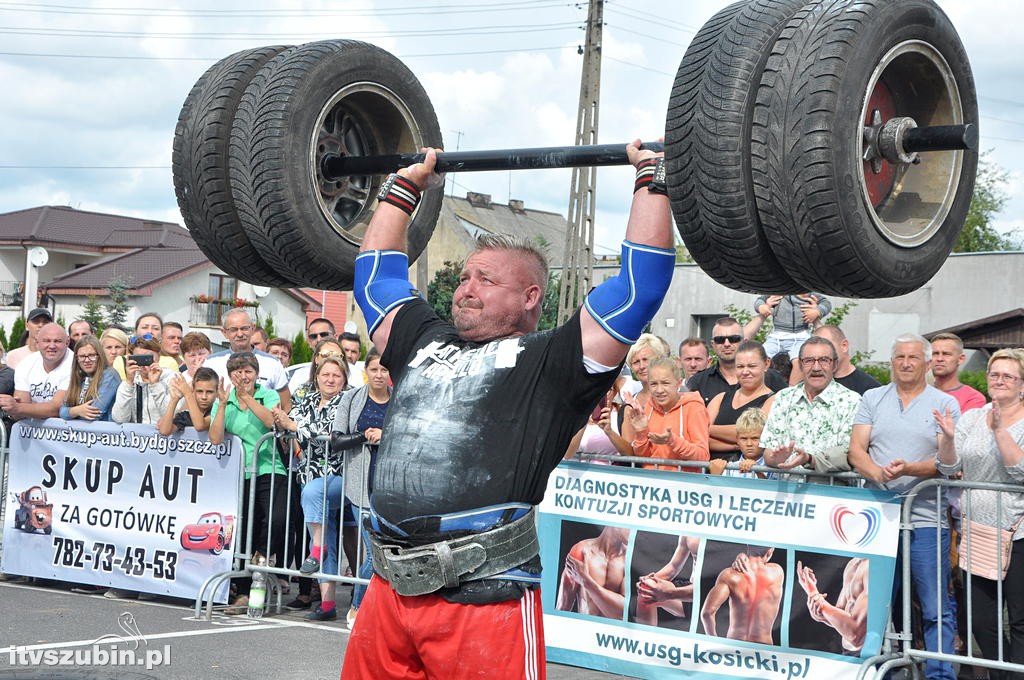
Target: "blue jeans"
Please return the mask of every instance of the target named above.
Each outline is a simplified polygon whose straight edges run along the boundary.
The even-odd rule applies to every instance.
[[[944,528],[937,534],[935,527],[925,528],[911,529],[910,563],[912,583],[921,607],[925,647],[927,651],[940,651],[951,654],[955,653],[954,639],[956,634],[956,605],[949,588],[951,567],[949,562],[950,546],[950,529]],[[925,663],[925,677],[929,680],[957,680],[951,663],[930,660]],[[902,554],[898,554],[896,566],[896,582],[893,596],[900,602],[902,575]],[[940,582],[936,581],[936,557],[941,566]],[[941,630],[942,648],[939,650],[939,634]]]
[[[363,519],[368,513],[362,510],[358,513],[362,548],[365,552],[365,557],[359,566],[357,576],[369,580],[373,573],[368,534],[364,526]],[[354,587],[351,605],[352,608],[358,610],[368,587],[357,583]]]
[[[314,478],[303,487],[301,494],[301,504],[305,521],[310,524],[322,524],[324,540],[321,558],[321,572],[331,574],[337,574],[339,570],[338,549],[339,519],[344,486],[343,477],[335,475]]]

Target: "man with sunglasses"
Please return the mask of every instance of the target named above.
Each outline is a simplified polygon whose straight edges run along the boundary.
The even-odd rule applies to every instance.
[[[232,309],[222,317],[222,333],[230,348],[213,354],[206,358],[203,365],[212,369],[226,381],[230,381],[227,369],[227,361],[233,353],[251,352],[255,355],[259,365],[258,383],[262,386],[277,392],[280,398],[281,409],[289,410],[291,405],[291,395],[288,385],[288,378],[283,366],[278,358],[268,353],[253,349],[251,339],[255,325],[248,312],[243,309]]]
[[[776,395],[759,443],[764,449],[764,461],[766,465],[786,470],[798,467],[826,472],[850,469],[847,459],[853,423],[860,401],[860,395],[835,381],[834,374],[839,362],[838,352],[830,341],[824,337],[812,336],[801,345],[798,359],[805,379],[796,385],[781,390]]]
[[[741,324],[733,317],[723,317],[715,322],[712,332],[712,339],[717,361],[711,366],[693,375],[687,382],[687,387],[692,391],[699,392],[706,406],[717,394],[728,391],[729,386],[737,384],[738,380],[735,364],[737,348],[744,338]],[[765,373],[765,384],[775,392],[788,387],[788,383],[784,377],[772,368]]]
[[[307,340],[310,347],[315,347],[319,341],[330,338],[333,339],[336,337],[336,330],[334,324],[329,319],[320,317],[312,320],[308,323],[306,331]]]

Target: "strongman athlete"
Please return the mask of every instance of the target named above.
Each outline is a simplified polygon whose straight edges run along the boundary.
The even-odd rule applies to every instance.
[[[349,679],[488,678],[544,678],[545,664],[539,587],[540,567],[533,506],[542,499],[549,475],[561,459],[570,440],[611,385],[628,350],[656,312],[670,284],[675,258],[663,161],[636,141],[625,150],[638,172],[618,276],[593,289],[573,318],[557,329],[536,332],[548,274],[545,258],[528,238],[489,234],[482,237],[464,265],[452,304],[454,326],[439,319],[408,282],[406,226],[423,190],[437,183],[435,150],[427,150],[425,162],[399,171],[385,182],[356,263],[354,293],[395,385],[371,482],[370,542],[374,572],[348,645],[341,677]]]

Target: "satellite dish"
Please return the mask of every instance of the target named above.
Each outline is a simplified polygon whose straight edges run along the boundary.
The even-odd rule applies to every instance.
[[[259,298],[265,297],[269,294],[271,289],[269,287],[261,286],[253,286],[253,291],[255,296]]]
[[[38,246],[32,248],[28,251],[28,255],[30,263],[37,268],[45,266],[48,261],[48,252],[45,248]]]

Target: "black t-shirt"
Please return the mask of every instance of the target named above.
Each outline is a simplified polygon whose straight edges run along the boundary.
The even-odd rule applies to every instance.
[[[841,378],[835,378],[836,382],[849,389],[862,395],[868,390],[881,386],[881,383],[874,378],[869,374],[856,367],[853,372],[848,375]]]
[[[451,325],[439,319],[425,302],[418,300],[404,304],[397,313],[381,363],[388,368],[395,383],[374,472],[372,505],[390,523],[514,502],[533,504],[541,502],[550,473],[559,464],[573,435],[586,424],[587,417],[611,385],[619,370],[593,375],[584,370],[579,314],[557,329],[480,343],[462,340]],[[430,522],[412,521],[400,526],[411,534],[429,533]]]
[[[730,386],[722,374],[717,363],[695,374],[687,382],[687,387],[692,391],[699,392],[706,405],[718,394],[726,391]],[[776,370],[769,368],[766,373],[764,379],[766,386],[774,392],[790,386],[785,378]]]

